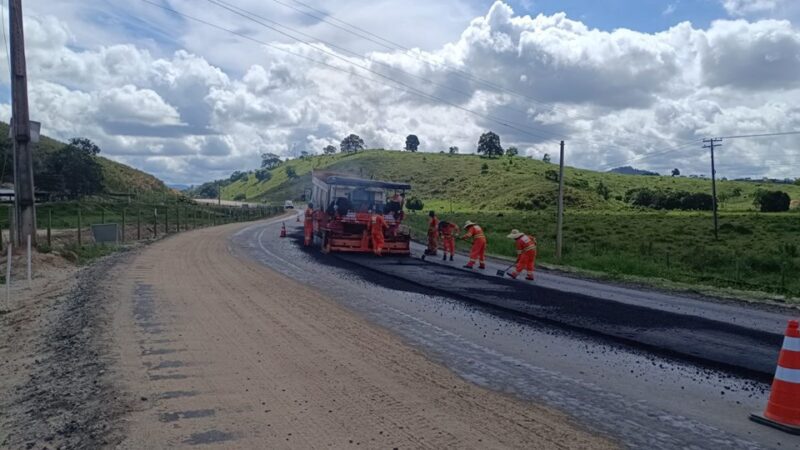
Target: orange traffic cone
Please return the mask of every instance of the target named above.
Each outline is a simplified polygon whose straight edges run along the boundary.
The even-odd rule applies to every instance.
[[[280,234],[281,239],[282,238],[285,238],[287,235],[286,226],[285,228],[285,223],[282,223]]]
[[[798,320],[791,320],[788,324],[771,390],[769,401],[763,414],[752,414],[750,417],[753,421],[777,428],[783,431],[794,434],[800,434],[800,332]]]

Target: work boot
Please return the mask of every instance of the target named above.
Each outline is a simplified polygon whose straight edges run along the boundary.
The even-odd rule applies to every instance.
[[[450,261],[454,261],[453,255],[450,255]]]
[[[442,260],[444,261],[448,260],[447,259],[446,253],[445,256],[444,254]]]
[[[473,269],[473,265],[467,264],[462,267],[468,269]]]
[[[484,270],[486,268],[485,264],[480,264],[479,267],[479,269]]]
[[[534,276],[532,275],[528,275],[527,277],[526,275],[526,280],[530,281],[534,281]]]
[[[513,272],[508,274],[510,278],[515,279],[517,278],[518,274]]]

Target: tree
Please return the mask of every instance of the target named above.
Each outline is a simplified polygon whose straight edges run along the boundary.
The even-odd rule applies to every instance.
[[[415,197],[410,197],[406,202],[406,206],[409,210],[414,211],[419,211],[423,209],[424,207],[424,203],[419,198]]]
[[[229,181],[232,183],[242,180],[246,180],[248,176],[247,172],[238,171],[234,171],[229,178]]]
[[[286,166],[285,168],[285,172],[288,178],[292,179],[297,177],[297,174],[295,168],[291,166]]]
[[[405,150],[412,152],[416,152],[417,151],[420,144],[420,142],[417,136],[412,134],[408,135],[406,139]]]
[[[513,157],[518,155],[519,153],[518,148],[514,146],[512,146],[507,149],[506,148],[505,154],[510,157]]]
[[[323,153],[327,155],[336,153],[336,148],[332,145],[328,145],[323,149]]]
[[[449,147],[449,154],[451,155],[458,154],[459,152],[459,148],[456,146],[453,146]]]
[[[101,151],[92,141],[84,138],[75,138],[47,159],[45,165],[45,175],[39,185],[42,189],[62,194],[68,198],[76,198],[81,196],[92,195],[102,192],[104,188],[103,183],[103,174],[102,169],[95,156]]]
[[[800,178],[797,178],[794,183],[796,185],[800,186]]]
[[[759,208],[761,212],[780,212],[789,211],[791,200],[787,193],[780,191],[772,191],[758,190],[755,194],[753,204]]]
[[[671,173],[672,177],[680,176],[680,172],[678,168],[674,168]]]
[[[279,156],[273,153],[265,153],[261,155],[262,160],[261,167],[266,169],[271,170],[281,165],[282,161]]]
[[[551,158],[549,154],[550,153],[545,153],[542,159],[542,161],[548,164],[552,163],[551,162]]]
[[[608,200],[610,196],[610,190],[601,180],[596,187],[596,191],[604,200]]]
[[[269,181],[272,177],[272,173],[269,170],[265,169],[260,169],[255,171],[255,176],[258,181],[261,182]]]
[[[308,151],[301,151],[300,155],[300,159],[304,159],[309,157],[310,155]]]
[[[502,156],[504,152],[500,142],[499,136],[493,132],[490,131],[481,135],[479,141],[477,151],[479,153],[489,157]]]
[[[341,141],[340,148],[342,153],[348,153],[357,152],[364,149],[365,147],[364,141],[358,136],[354,134],[350,134],[350,135]]]

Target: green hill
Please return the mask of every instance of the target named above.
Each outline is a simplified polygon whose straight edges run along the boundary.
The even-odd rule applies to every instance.
[[[557,176],[558,165],[520,157],[488,159],[472,155],[453,155],[373,150],[350,154],[340,154],[292,160],[271,171],[272,178],[260,183],[254,173],[249,173],[242,179],[225,185],[222,190],[223,199],[232,199],[244,195],[248,201],[280,202],[286,199],[299,199],[310,184],[311,169],[321,169],[379,179],[409,182],[413,187],[411,195],[421,198],[426,204],[450,211],[451,201],[453,211],[528,211],[545,210],[555,205],[558,187]],[[668,191],[683,191],[691,193],[710,193],[710,180],[681,177],[655,176],[636,176],[597,172],[567,167],[565,171],[565,197],[567,206],[574,209],[591,210],[630,210],[630,205],[625,201],[626,193],[633,189],[647,188]],[[800,199],[800,186],[793,185],[736,181],[718,181],[718,193],[721,200],[720,209],[724,211],[755,211],[752,198],[759,189],[772,189],[786,191],[792,199]],[[290,179],[285,172],[287,167],[293,168],[298,177]]]
[[[142,194],[162,193],[170,191],[163,182],[154,176],[128,166],[103,157],[102,153],[97,159],[103,173],[103,193],[109,194],[135,192]],[[13,183],[13,156],[12,151],[13,145],[8,135],[9,124],[0,122],[0,151],[4,152],[5,169],[0,176],[3,183]],[[43,135],[34,149],[34,172],[41,170],[47,158],[63,147],[64,143]]]
[[[272,170],[265,181],[258,181],[254,173],[239,173],[222,183],[222,198],[281,203],[287,199],[299,200],[310,185],[311,169],[324,169],[363,177],[408,182],[414,186],[410,195],[422,199],[425,210],[435,209],[441,217],[460,224],[468,218],[483,225],[488,237],[490,254],[514,257],[513,245],[505,236],[512,227],[535,234],[539,241],[539,261],[599,273],[604,277],[660,283],[683,283],[681,289],[709,286],[719,295],[719,289],[768,292],[798,298],[800,294],[800,209],[782,213],[759,213],[752,202],[760,189],[785,191],[795,201],[800,198],[800,185],[719,180],[720,216],[719,238],[714,238],[711,211],[662,210],[632,205],[632,193],[642,189],[669,194],[684,192],[710,198],[710,180],[681,177],[624,175],[569,168],[565,169],[566,203],[563,260],[555,260],[557,165],[519,157],[488,159],[472,155],[455,155],[372,150],[351,154],[338,154],[291,160]],[[426,224],[425,214],[408,214],[408,222],[418,238],[424,236]],[[287,168],[292,168],[297,176],[289,178]],[[759,297],[751,292],[747,298]]]

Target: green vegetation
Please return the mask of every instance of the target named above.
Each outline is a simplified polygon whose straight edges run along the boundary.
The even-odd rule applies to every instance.
[[[38,191],[46,191],[58,196],[71,197],[78,195],[100,195],[127,194],[145,195],[155,193],[164,193],[169,191],[164,183],[151,175],[97,155],[102,151],[87,139],[74,139],[68,144],[43,136],[33,151],[34,175]],[[0,121],[0,151],[3,155],[3,161],[0,165],[0,182],[13,184],[13,143],[8,137],[8,125]]]
[[[596,172],[566,167],[565,171],[566,201],[564,265],[586,270],[602,272],[612,277],[636,276],[719,287],[767,292],[800,298],[800,212],[797,208],[783,213],[761,213],[757,199],[766,191],[782,191],[791,199],[800,199],[800,185],[718,180],[718,196],[720,207],[720,237],[714,240],[711,212],[706,210],[711,180],[673,176],[636,176]],[[363,177],[408,182],[414,187],[408,198],[417,197],[427,209],[437,210],[443,219],[454,219],[460,226],[468,218],[484,225],[488,234],[490,254],[513,256],[513,245],[504,237],[512,227],[537,235],[540,245],[540,261],[554,264],[555,212],[558,178],[557,167],[544,161],[505,156],[490,158],[468,155],[371,150],[357,153],[326,155],[287,161],[260,182],[253,172],[242,179],[224,184],[222,196],[228,200],[243,193],[248,200],[278,203],[286,199],[300,199],[310,184],[311,169],[336,171]],[[411,212],[408,220],[417,236],[425,236],[425,215]],[[658,193],[656,202],[633,204],[634,193],[644,191]],[[292,167],[296,177],[288,178],[285,167]],[[666,211],[675,207],[702,211]]]

